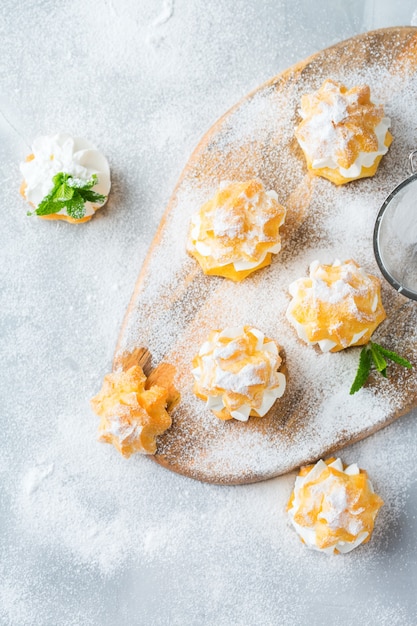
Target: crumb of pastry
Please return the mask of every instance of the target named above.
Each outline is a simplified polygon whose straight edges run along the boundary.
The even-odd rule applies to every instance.
[[[287,309],[286,317],[295,328],[299,337],[306,342],[312,344],[317,343],[323,352],[336,352],[348,347],[367,344],[379,324],[387,317],[382,304],[380,281],[376,277],[366,273],[354,260],[341,261],[337,260],[331,265],[325,265],[315,261],[310,265],[309,276],[300,278],[292,283],[289,288],[292,299]]]
[[[281,247],[281,240],[279,230],[285,220],[286,211],[278,202],[275,191],[266,191],[262,182],[256,179],[244,182],[222,183],[211,200],[205,203],[192,218],[187,245],[187,250],[199,263],[205,274],[221,276],[236,281],[241,281],[255,271],[270,264],[272,255],[278,253]]]
[[[134,365],[126,371],[116,371],[105,376],[102,389],[91,401],[92,408],[101,419],[99,427],[99,441],[113,444],[123,456],[128,457],[134,453],[155,454],[157,447],[156,438],[168,429],[171,425],[171,419],[166,410],[168,391],[164,388],[154,384],[149,389],[145,388],[147,380],[140,366]]]
[[[285,391],[286,381],[285,375],[278,371],[282,362],[279,352],[279,346],[256,328],[249,326],[229,327],[221,331],[213,330],[193,361],[194,391],[197,396],[206,402],[207,407],[219,418],[223,420],[235,419],[241,421],[247,421],[249,416],[262,417],[267,413],[277,399],[281,397]]]
[[[384,115],[384,106],[374,104],[371,100],[370,88],[366,85],[355,86],[351,90],[340,83],[327,79],[317,92],[302,96],[300,114],[303,119],[295,130],[296,137],[305,155],[308,169],[312,174],[326,178],[337,185],[341,185],[356,179],[373,176],[376,172],[383,155],[387,152],[393,138],[389,131],[390,119]]]
[[[354,464],[345,467],[339,459],[331,458],[325,461],[320,460],[316,464],[301,468],[287,506],[290,521],[307,547],[330,554],[345,553],[349,552],[361,544],[368,542],[372,534],[377,513],[383,504],[383,500],[376,494],[366,472]]]

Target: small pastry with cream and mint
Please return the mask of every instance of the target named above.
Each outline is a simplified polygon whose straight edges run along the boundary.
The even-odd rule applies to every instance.
[[[280,348],[275,341],[265,336],[263,332],[252,326],[238,326],[211,331],[193,361],[194,392],[198,397],[206,402],[206,406],[221,420],[229,420],[233,419],[246,422],[250,416],[264,417],[279,397],[283,396],[286,386],[286,375],[280,369],[282,362],[279,352]]]
[[[21,165],[20,169],[24,179],[20,189],[21,194],[34,209],[27,214],[51,220],[62,220],[72,223],[81,223],[90,220],[94,213],[106,203],[111,185],[109,164],[103,154],[89,141],[63,133],[38,137],[33,143],[31,153]]]

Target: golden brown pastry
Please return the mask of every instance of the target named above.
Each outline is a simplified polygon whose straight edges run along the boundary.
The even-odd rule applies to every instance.
[[[369,341],[373,332],[386,316],[381,299],[380,281],[375,277],[368,274],[353,260],[342,262],[337,260],[331,265],[324,265],[315,260],[310,266],[309,276],[294,281],[289,288],[292,299],[287,310],[287,318],[295,328],[299,337],[310,344],[318,344],[323,352],[336,352],[348,347],[363,345]]]
[[[366,472],[354,464],[344,467],[340,459],[331,458],[324,462],[320,460],[316,464],[301,468],[287,507],[290,520],[302,541],[309,548],[330,554],[345,553],[349,552],[361,544],[368,542],[372,534],[376,516],[383,503],[382,499],[375,493]]]
[[[328,78],[318,91],[303,96],[301,100],[301,112],[302,121],[295,130],[296,137],[304,153],[309,171],[315,175],[324,177],[338,185],[361,178],[372,176],[376,173],[381,158],[387,152],[393,138],[389,131],[390,119],[384,115],[384,106],[374,104],[370,98],[370,89],[366,84],[348,89],[343,85]]]
[[[251,326],[240,326],[212,331],[193,361],[193,373],[195,380],[194,391],[199,398],[203,399],[216,416],[223,420],[235,419],[241,421],[247,421],[250,416],[263,417],[273,405],[276,399],[282,396],[285,390],[286,378],[284,374],[278,371],[282,361],[279,355],[279,348],[275,342],[267,337],[259,330]]]
[[[146,377],[139,365],[134,365],[126,371],[119,371],[111,373],[105,376],[102,389],[91,401],[92,408],[101,418],[99,429],[99,441],[113,444],[122,455],[127,457],[136,452],[147,454],[155,454],[157,446],[155,439],[171,426],[171,419],[166,410],[168,391],[164,388],[154,385],[145,390]]]
[[[280,227],[284,222],[286,211],[277,201],[277,194],[273,191],[266,191],[262,182],[256,179],[245,182],[222,183],[213,198],[204,204],[196,215],[192,218],[187,245],[187,250],[199,263],[205,274],[222,276],[239,282],[253,272],[271,263],[271,255],[278,253],[281,248]]]

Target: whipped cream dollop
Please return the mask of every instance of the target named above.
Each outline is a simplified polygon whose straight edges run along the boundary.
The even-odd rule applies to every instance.
[[[320,459],[307,473],[297,476],[293,492],[288,507],[288,513],[291,523],[307,547],[329,554],[340,553],[348,553],[370,538],[375,518],[383,502],[375,493],[371,482],[357,464],[351,464],[344,469],[342,462],[339,458],[327,464]]]
[[[65,133],[59,133],[54,135],[38,137],[32,144],[32,158],[20,164],[20,169],[24,179],[23,193],[28,201],[36,208],[51,191],[54,185],[52,177],[61,172],[69,174],[75,178],[84,181],[90,180],[93,174],[97,174],[98,182],[92,190],[107,197],[111,188],[109,163],[101,152],[91,143],[83,138],[73,137]],[[85,216],[90,216],[94,214],[96,208],[105,204],[85,202]],[[56,214],[67,215],[66,209],[64,208]]]
[[[317,259],[310,264],[309,276],[298,279],[289,285],[289,292],[293,299],[286,310],[286,317],[296,330],[299,337],[307,343],[317,344],[324,353],[337,347],[341,349],[356,345],[362,340],[366,342],[376,327],[386,316],[382,305],[380,293],[380,283],[377,278],[368,274],[352,260],[342,262],[337,258],[332,265],[322,265]]]
[[[246,422],[251,414],[262,417],[268,412],[276,400],[284,394],[287,379],[283,373],[277,371],[281,364],[277,344],[256,328],[248,326],[237,326],[210,333],[209,339],[202,345],[198,354],[193,363],[195,366],[192,372],[195,379],[195,391],[198,396],[206,400],[206,406],[222,419],[233,419]]]
[[[278,202],[278,194],[273,190],[265,191],[262,183],[253,181],[246,183],[231,183],[224,181],[219,186],[219,191],[213,200],[207,204],[191,218],[191,225],[187,249],[192,253],[194,249],[203,257],[211,257],[215,266],[220,268],[230,264],[238,271],[254,269],[261,264],[269,253],[277,254],[281,249],[279,228],[285,221],[286,211]],[[258,186],[258,191],[248,196],[244,189],[245,184],[249,186],[254,183]],[[219,204],[222,190],[230,188],[232,195],[225,198],[225,204]],[[270,225],[275,222],[273,229]]]

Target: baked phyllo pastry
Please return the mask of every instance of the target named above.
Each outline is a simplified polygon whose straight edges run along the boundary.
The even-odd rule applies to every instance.
[[[281,248],[280,227],[285,221],[286,210],[278,202],[276,191],[266,191],[262,182],[257,179],[243,182],[222,183],[212,199],[205,203],[192,218],[187,245],[187,250],[199,263],[205,274],[222,276],[239,282],[254,271],[270,264],[272,254],[278,253]]]
[[[375,104],[370,100],[370,86],[362,85],[349,89],[343,85],[332,80],[326,80],[318,91],[302,96],[300,114],[303,120],[295,130],[296,137],[304,153],[309,171],[315,175],[324,177],[338,185],[375,174],[382,156],[387,152],[392,140],[392,136],[389,131],[390,119],[384,115],[384,106]]]
[[[21,165],[20,169],[24,179],[20,189],[21,194],[34,209],[28,215],[35,214],[44,219],[64,220],[73,223],[85,222],[91,219],[97,209],[105,204],[111,186],[109,164],[104,155],[85,139],[74,137],[64,133],[38,137],[33,144],[31,153]]]
[[[310,344],[318,344],[323,352],[336,352],[348,347],[367,344],[378,325],[387,317],[382,304],[380,282],[378,278],[366,273],[353,259],[342,262],[337,260],[331,265],[323,265],[316,261],[310,264],[309,276],[298,279],[289,286],[289,291],[292,298],[286,313],[287,318],[295,328],[300,338]]]
[[[206,402],[207,407],[219,418],[223,420],[235,419],[241,421],[247,421],[250,416],[263,417],[270,409],[276,400],[283,395],[286,385],[286,376],[278,371],[282,362],[279,352],[279,347],[273,340],[268,338],[259,330],[251,326],[238,326],[210,332],[208,338],[193,361],[194,391],[197,396]]]
[[[135,365],[126,371],[116,371],[105,376],[103,386],[99,393],[90,401],[94,412],[101,417],[99,428],[99,441],[113,444],[124,457],[128,457],[136,452],[147,454],[155,454],[157,447],[156,438],[171,426],[171,419],[166,410],[168,393],[166,389],[155,385],[146,390],[145,385],[147,379],[140,366]]]
[[[354,464],[344,467],[340,459],[331,458],[325,462],[321,460],[315,464],[301,468],[287,507],[290,520],[302,541],[307,547],[329,554],[348,553],[361,544],[369,541],[373,531],[375,518],[384,501],[375,492],[366,472]]]

